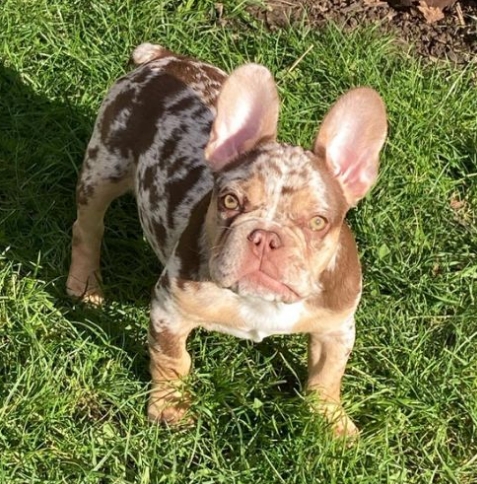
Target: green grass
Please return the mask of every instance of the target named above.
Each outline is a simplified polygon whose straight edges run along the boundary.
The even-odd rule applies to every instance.
[[[270,34],[245,13],[242,2],[225,1],[226,27],[218,24],[213,1],[4,0],[0,8],[0,338],[0,482],[10,483],[450,483],[469,484],[477,482],[477,101],[475,72],[442,64],[430,66],[398,51],[392,41],[367,29],[344,35],[332,26],[319,34],[305,27]],[[82,155],[93,126],[95,113],[108,86],[124,72],[132,48],[147,39],[230,69],[248,60],[265,63],[275,74],[283,102],[280,129],[281,140],[310,146],[322,115],[337,96],[354,85],[372,85],[382,94],[388,106],[390,129],[378,185],[349,217],[359,242],[365,277],[363,300],[357,316],[358,338],[344,381],[344,405],[362,430],[362,439],[352,448],[331,438],[323,422],[309,413],[301,395],[306,369],[306,345],[303,336],[271,338],[257,345],[221,335],[198,332],[188,341],[195,367],[191,380],[198,426],[174,432],[148,424],[145,413],[148,384],[146,338],[148,297],[160,267],[141,236],[132,199],[116,201],[108,215],[103,264],[108,304],[97,311],[76,305],[63,294],[69,259],[70,228],[74,218],[74,187]]]

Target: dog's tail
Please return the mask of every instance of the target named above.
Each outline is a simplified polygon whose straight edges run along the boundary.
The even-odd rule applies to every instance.
[[[171,55],[171,52],[167,49],[161,46],[156,44],[147,43],[143,43],[136,47],[131,56],[132,62],[137,66],[146,63],[155,59]]]

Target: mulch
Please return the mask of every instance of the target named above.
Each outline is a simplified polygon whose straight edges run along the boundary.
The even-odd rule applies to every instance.
[[[450,0],[414,0],[267,0],[264,7],[249,7],[249,12],[264,23],[271,30],[280,29],[305,19],[309,26],[318,29],[331,21],[348,31],[364,25],[377,25],[379,30],[386,34],[391,34],[405,47],[431,60],[448,59],[457,64],[466,64],[477,61],[477,0]]]

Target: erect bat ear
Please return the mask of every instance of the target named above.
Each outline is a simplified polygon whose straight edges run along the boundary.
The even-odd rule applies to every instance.
[[[217,106],[217,115],[212,127],[211,135],[205,150],[205,157],[212,170],[217,171],[244,153],[251,150],[261,142],[274,140],[276,137],[279,107],[278,94],[274,80],[267,68],[257,64],[246,64],[232,72],[224,84],[219,94]]]
[[[349,205],[354,206],[368,192],[375,182],[377,177],[379,164],[379,153],[384,143],[387,132],[387,122],[384,102],[376,91],[370,88],[362,87],[350,90],[338,99],[325,117],[314,144],[314,153],[325,153],[326,163],[339,182]]]

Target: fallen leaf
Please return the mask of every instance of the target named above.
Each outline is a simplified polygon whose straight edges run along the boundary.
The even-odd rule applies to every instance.
[[[422,14],[425,18],[426,22],[430,24],[438,21],[444,19],[444,14],[441,8],[435,7],[429,7],[425,0],[421,0],[419,3],[418,9]]]
[[[455,194],[451,197],[450,204],[451,208],[455,211],[458,211],[467,206],[466,202],[464,200],[460,200],[456,194]]]
[[[473,209],[467,200],[461,199],[457,193],[453,193],[449,202],[451,208],[454,213],[455,220],[460,224],[464,226],[475,225],[475,213]]]
[[[432,270],[432,275],[435,276],[440,275],[442,271],[440,266],[437,262],[435,263],[434,264]]]

